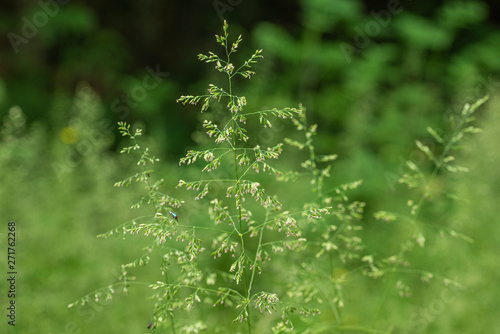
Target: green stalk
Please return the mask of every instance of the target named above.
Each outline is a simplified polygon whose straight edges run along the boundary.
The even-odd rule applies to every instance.
[[[260,229],[259,236],[259,240],[254,260],[252,272],[248,289],[248,295],[251,295],[251,291],[255,275],[257,259],[259,253],[262,246],[263,235],[264,233],[264,229],[267,223],[268,219],[269,209],[266,210],[266,215],[264,221],[264,223]]]
[[[246,312],[248,316],[247,318],[248,332],[250,334],[252,333],[250,312],[249,303],[249,293],[248,289],[246,268],[243,268],[243,278],[245,295],[245,299],[246,307],[245,305]],[[240,183],[238,170],[238,166],[236,144],[236,140],[235,133],[233,130],[232,137],[232,147],[234,154],[234,162],[236,186],[235,185],[236,194],[239,194],[239,189]],[[241,256],[245,257],[245,245],[243,235],[243,228],[241,206],[241,202],[239,207],[238,205],[238,221],[239,229],[238,234],[240,238],[242,250]],[[233,100],[232,89],[232,77],[230,73],[228,73],[229,98]],[[231,115],[233,128],[234,129],[237,127],[235,115]],[[226,46],[227,63],[230,63],[230,54],[227,49],[227,41]]]

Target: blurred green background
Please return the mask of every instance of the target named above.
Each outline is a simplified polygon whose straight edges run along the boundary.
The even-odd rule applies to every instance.
[[[221,80],[211,66],[197,61],[196,54],[220,50],[212,36],[221,33],[222,19],[228,20],[233,38],[242,33],[241,59],[262,48],[264,57],[256,66],[253,80],[239,82],[238,94],[246,95],[250,109],[303,105],[307,110],[310,123],[318,123],[317,152],[339,154],[328,186],[364,179],[363,185],[353,196],[367,203],[363,239],[377,254],[391,254],[397,248],[397,228],[374,221],[370,215],[377,210],[402,210],[401,201],[405,193],[397,183],[403,161],[420,158],[414,146],[415,139],[428,140],[427,125],[445,133],[450,126],[447,116],[460,110],[462,105],[489,94],[490,102],[478,112],[478,124],[486,131],[463,144],[466,149],[459,159],[472,170],[467,175],[440,175],[435,186],[438,193],[451,190],[467,200],[459,204],[437,205],[428,213],[434,223],[456,229],[474,239],[472,244],[455,239],[431,238],[428,246],[413,255],[420,266],[461,282],[464,287],[452,302],[443,302],[444,285],[419,285],[409,298],[392,297],[382,311],[385,326],[393,323],[394,333],[500,333],[500,325],[495,314],[500,310],[498,282],[499,220],[496,210],[500,192],[498,136],[500,132],[499,104],[496,93],[500,87],[500,4],[496,1],[366,1],[354,0],[252,1],[202,1],[178,2],[153,0],[136,2],[40,1],[26,0],[0,4],[0,123],[0,187],[1,247],[6,248],[6,225],[9,220],[17,222],[17,323],[13,333],[144,333],[153,308],[147,287],[133,287],[128,296],[117,294],[109,305],[96,304],[68,311],[67,305],[83,295],[118,279],[120,264],[134,260],[147,241],[143,238],[102,240],[94,237],[139,215],[129,208],[142,194],[141,188],[116,189],[113,184],[135,172],[133,160],[117,154],[124,143],[117,131],[116,121],[126,121],[144,128],[147,144],[162,161],[156,173],[165,179],[165,188],[173,190],[186,171],[178,168],[178,159],[186,150],[200,144],[199,108],[176,105],[179,95],[202,93],[209,83]],[[352,323],[370,323],[384,283],[362,280],[350,283],[345,292]],[[265,146],[285,137],[284,127],[258,136]],[[153,282],[158,274],[153,266],[136,271],[137,278]],[[2,277],[2,309],[6,302],[5,281]],[[0,329],[9,329],[4,315]]]

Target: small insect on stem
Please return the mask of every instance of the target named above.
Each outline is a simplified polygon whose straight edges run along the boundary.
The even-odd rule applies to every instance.
[[[155,328],[157,326],[151,321],[150,321],[147,326],[147,329]]]
[[[176,213],[169,211],[169,212],[173,219],[174,218],[176,220],[178,220],[178,215]]]

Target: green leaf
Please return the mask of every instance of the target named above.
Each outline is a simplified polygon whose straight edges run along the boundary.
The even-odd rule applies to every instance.
[[[431,127],[427,127],[427,131],[432,135],[435,140],[441,144],[445,143],[444,142],[444,141],[440,135],[433,129]]]
[[[469,133],[479,133],[483,131],[481,128],[479,128],[472,126],[470,126],[466,128],[462,131],[464,132]]]
[[[437,161],[434,155],[431,151],[429,147],[426,145],[425,145],[418,140],[416,140],[416,144],[419,149],[432,161],[436,163],[437,163]]]

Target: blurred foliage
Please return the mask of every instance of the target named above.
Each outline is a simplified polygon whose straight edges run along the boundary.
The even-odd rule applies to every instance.
[[[256,71],[264,84],[255,87],[255,95],[260,96],[265,104],[271,105],[277,101],[298,99],[314,114],[314,121],[321,124],[323,138],[321,151],[332,150],[342,156],[349,156],[345,164],[337,165],[336,174],[339,180],[363,178],[382,181],[369,186],[364,190],[375,196],[385,181],[384,172],[404,157],[416,138],[422,135],[428,125],[442,129],[446,125],[443,113],[479,98],[493,89],[500,70],[499,54],[500,44],[492,42],[500,38],[500,33],[491,26],[488,28],[486,3],[470,2],[463,6],[461,2],[447,2],[430,17],[419,16],[411,12],[412,8],[402,3],[396,13],[383,18],[384,7],[365,15],[359,2],[315,0],[303,2],[302,29],[299,36],[268,22],[260,23],[253,31],[254,42],[265,50],[264,55],[269,63]],[[353,48],[365,37],[369,42],[351,55],[341,52],[347,42]],[[378,32],[371,37],[370,31]]]
[[[114,189],[111,184],[129,175],[128,163],[114,153],[121,140],[116,134],[116,121],[143,122],[150,140],[147,146],[167,159],[158,174],[164,175],[170,188],[178,181],[177,158],[190,147],[201,143],[193,130],[198,114],[176,106],[175,99],[187,91],[196,91],[210,80],[194,56],[210,48],[213,34],[222,22],[212,2],[175,3],[158,1],[106,4],[95,1],[72,1],[60,5],[58,9],[16,53],[7,34],[22,35],[25,23],[44,11],[36,0],[0,4],[0,30],[4,38],[0,44],[0,135],[1,197],[0,218],[17,221],[19,236],[19,331],[51,333],[73,332],[144,332],[153,306],[144,297],[142,288],[132,289],[130,295],[102,308],[99,304],[73,312],[66,309],[68,303],[90,291],[114,281],[120,264],[131,260],[145,241],[115,242],[96,240],[95,236],[136,216],[128,208],[141,195]],[[401,10],[382,24],[388,1],[304,0],[297,2],[242,1],[222,14],[253,43],[248,49],[264,49],[264,60],[256,69],[257,75],[244,91],[253,108],[304,104],[311,116],[310,123],[319,123],[317,142],[318,154],[338,153],[327,188],[362,178],[365,184],[356,190],[356,196],[367,202],[367,213],[390,207],[400,207],[406,195],[396,183],[402,161],[415,156],[414,139],[428,138],[427,125],[444,132],[449,128],[448,115],[487,93],[494,95],[500,84],[500,32],[498,28],[498,3],[482,1],[401,2]],[[494,312],[499,291],[493,286],[498,239],[495,232],[498,174],[495,167],[499,163],[494,145],[498,140],[498,103],[494,98],[488,114],[485,118],[483,138],[469,143],[470,176],[455,179],[437,178],[435,190],[456,186],[460,196],[472,200],[465,205],[448,204],[430,209],[427,216],[435,213],[476,240],[472,245],[430,238],[430,253],[418,254],[414,260],[459,280],[464,277],[464,290],[438,314],[413,329],[415,333],[493,332],[499,328]],[[408,314],[421,321],[445,288],[413,282],[418,288],[408,302],[390,301],[385,308],[397,328],[408,329]],[[355,280],[348,283],[344,292],[356,307],[346,306],[345,323],[354,325],[374,311],[369,307],[381,294],[374,292],[380,282]],[[398,229],[364,221],[368,247],[393,248],[396,242],[388,237]],[[170,74],[138,101],[133,98],[134,91],[144,86],[144,78],[157,68]],[[344,47],[364,41],[368,44],[347,57]],[[288,129],[283,126],[275,130],[278,137]],[[290,154],[288,160],[298,162],[301,157]],[[145,271],[146,280],[158,273]],[[112,105],[128,108],[126,114]],[[340,277],[346,268],[336,268]],[[289,202],[297,199],[290,193]]]

